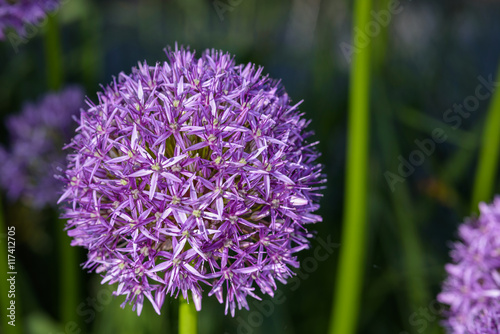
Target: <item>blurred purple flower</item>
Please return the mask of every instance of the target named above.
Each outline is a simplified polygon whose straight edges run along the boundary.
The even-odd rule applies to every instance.
[[[234,317],[235,306],[248,308],[246,296],[260,299],[254,292],[254,282],[264,294],[274,295],[277,280],[283,283],[293,274],[291,267],[299,267],[295,253],[308,247],[311,234],[305,227],[322,219],[314,213],[318,208],[318,191],[324,181],[315,144],[305,141],[312,133],[305,130],[308,124],[279,83],[261,75],[263,69],[252,64],[236,65],[231,55],[209,49],[198,58],[188,50],[167,51],[168,61],[151,66],[144,63],[133,69],[130,75],[120,73],[117,79],[98,93],[99,103],[82,112],[76,136],[70,145],[69,166],[66,172],[67,186],[59,201],[70,202],[63,217],[68,218],[68,234],[73,238],[72,245],[88,248],[88,259],[84,267],[103,274],[103,283],[118,283],[116,295],[126,295],[122,308],[129,301],[140,315],[145,296],[159,313],[167,293],[177,297],[180,291],[186,300],[190,291],[197,309],[201,310],[202,282],[212,287],[208,295],[214,295]]]
[[[58,8],[61,1],[59,0],[0,0],[0,40],[5,39],[5,29],[9,28],[13,28],[18,34],[22,36],[26,35],[25,25],[36,24],[43,20],[46,17],[47,13],[53,11]]]
[[[443,290],[438,296],[439,301],[450,306],[445,324],[452,334],[500,334],[500,197],[496,197],[492,204],[488,205],[484,203],[480,204],[480,216],[476,219],[471,219],[459,227],[459,234],[461,241],[454,244],[451,254],[454,263],[445,265],[448,276],[443,286]]]
[[[65,168],[66,164],[65,155],[62,147],[69,142],[77,125],[71,116],[76,116],[84,103],[84,93],[79,87],[70,87],[60,92],[48,94],[35,104],[26,104],[20,114],[11,116],[5,122],[10,135],[10,151],[0,146],[0,186],[6,190],[9,198],[14,201],[20,199],[27,202],[35,208],[40,208],[46,205],[54,205],[58,198],[63,183],[54,178],[54,174],[58,173],[56,169]]]

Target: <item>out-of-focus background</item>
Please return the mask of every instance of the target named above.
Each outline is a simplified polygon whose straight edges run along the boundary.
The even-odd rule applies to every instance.
[[[491,99],[485,96],[495,90],[494,80],[500,55],[500,5],[498,1],[428,0],[374,1],[371,28],[359,27],[362,36],[356,47],[372,47],[369,182],[369,215],[364,277],[358,333],[441,333],[439,323],[443,308],[434,300],[444,276],[450,242],[456,239],[456,227],[471,211],[471,195],[484,121]],[[141,60],[152,64],[166,59],[163,49],[176,43],[201,51],[207,48],[221,49],[234,54],[238,63],[251,62],[262,65],[272,78],[280,78],[294,101],[304,100],[301,109],[312,121],[328,180],[320,212],[325,220],[316,226],[318,240],[313,240],[311,249],[300,254],[302,265],[298,278],[288,285],[280,285],[278,298],[264,303],[250,303],[251,311],[238,311],[235,317],[224,316],[224,307],[212,297],[203,299],[203,309],[199,316],[199,334],[220,333],[326,333],[331,309],[342,223],[350,59],[357,50],[352,41],[352,2],[340,0],[327,1],[315,0],[268,1],[238,0],[114,1],[66,0],[46,24],[38,25],[23,42],[7,40],[0,44],[0,141],[8,145],[6,117],[19,111],[25,101],[33,101],[49,90],[58,74],[51,71],[47,53],[49,23],[57,25],[62,49],[63,86],[72,83],[83,85],[89,98],[94,101],[99,84],[107,84],[121,71],[127,72]],[[71,322],[61,317],[61,270],[57,235],[62,225],[53,209],[35,210],[19,202],[11,203],[3,196],[5,224],[16,226],[18,320],[26,333],[177,333],[177,300],[167,301],[159,317],[147,303],[141,316],[137,317],[130,307],[119,308],[123,298],[111,298],[110,288],[101,286],[99,275],[78,271],[77,309],[69,311]],[[79,262],[84,262],[85,252],[79,249]],[[443,140],[432,139],[436,129]],[[315,250],[319,247],[327,251],[319,256]]]

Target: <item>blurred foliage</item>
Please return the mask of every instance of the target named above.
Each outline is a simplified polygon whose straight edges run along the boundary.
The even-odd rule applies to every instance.
[[[500,6],[498,1],[403,1],[399,13],[392,16],[387,27],[368,39],[374,48],[371,94],[368,227],[365,248],[365,270],[358,333],[439,333],[439,315],[434,313],[434,301],[444,275],[443,265],[448,261],[448,245],[456,236],[456,227],[470,212],[473,183],[483,126],[491,99],[481,100],[476,110],[452,123],[446,111],[474,94],[480,79],[495,75],[500,52]],[[163,47],[177,43],[187,45],[199,52],[206,48],[224,49],[235,55],[238,63],[251,62],[263,65],[271,77],[281,79],[291,97],[296,101],[304,100],[301,109],[312,121],[329,181],[320,212],[325,221],[315,226],[318,236],[339,244],[343,205],[349,63],[339,45],[352,41],[352,10],[350,1],[295,0],[291,1],[219,0],[178,0],[110,1],[68,0],[55,15],[62,49],[62,82],[83,84],[90,99],[95,100],[95,92],[121,71],[126,72],[144,58],[150,63],[164,60]],[[57,237],[63,223],[54,219],[57,213],[49,210],[38,213],[22,205],[4,201],[6,223],[18,227],[17,244],[18,284],[22,313],[19,317],[28,333],[108,333],[177,333],[177,301],[171,297],[160,317],[148,305],[138,318],[129,307],[120,309],[121,299],[112,300],[99,283],[98,275],[79,271],[78,309],[69,311],[76,325],[64,323],[60,315],[60,270]],[[219,333],[326,333],[331,308],[338,253],[336,251],[312,271],[304,271],[295,285],[280,285],[281,302],[271,302],[272,312],[260,307],[271,304],[250,302],[251,309],[237,312],[236,317],[224,316],[224,308],[213,297],[204,298],[199,320],[200,334]],[[55,85],[45,51],[48,24],[42,24],[27,43],[18,45],[18,51],[7,41],[0,44],[0,142],[8,143],[4,118],[20,109],[24,101],[33,100]],[[436,144],[432,153],[392,190],[385,177],[387,171],[397,174],[402,159],[408,160],[413,151],[421,149],[414,142],[431,138],[435,128],[442,128],[448,140]],[[300,259],[313,258],[317,240],[311,249],[301,253]],[[374,1],[375,13],[386,9],[387,1]],[[79,263],[84,261],[84,253],[79,249]],[[492,181],[497,193],[498,181]]]

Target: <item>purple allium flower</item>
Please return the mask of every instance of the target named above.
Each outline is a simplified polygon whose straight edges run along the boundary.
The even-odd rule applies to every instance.
[[[26,34],[25,26],[28,24],[37,24],[45,18],[48,12],[54,11],[60,5],[60,0],[0,0],[0,40],[5,39],[5,28],[12,28],[17,31],[18,34],[22,36]]]
[[[480,204],[480,216],[476,219],[471,219],[459,227],[459,234],[461,241],[454,244],[451,254],[454,263],[445,265],[448,276],[443,286],[443,290],[438,296],[439,301],[450,306],[445,324],[452,334],[500,334],[500,197],[496,197],[492,204],[488,205],[484,203]]]
[[[144,297],[149,299],[158,314],[167,294],[178,296],[180,291],[186,300],[190,291],[197,310],[201,309],[202,283],[210,287],[209,295],[214,295],[234,317],[235,306],[248,308],[246,297],[260,298],[254,293],[256,284],[264,294],[273,295],[277,280],[283,283],[293,274],[291,267],[299,267],[295,253],[309,246],[307,225],[322,220],[314,212],[318,207],[318,191],[324,181],[315,144],[305,141],[312,133],[305,130],[309,123],[291,102],[282,85],[262,75],[263,68],[252,65],[236,65],[232,56],[215,50],[207,50],[198,58],[188,50],[167,51],[168,61],[151,66],[143,63],[129,75],[122,73],[98,94],[99,104],[89,103],[89,108],[81,113],[77,134],[69,146],[73,151],[66,174],[67,186],[60,200],[70,202],[63,217],[68,218],[68,234],[73,238],[72,245],[88,248],[88,259],[83,267],[103,274],[103,283],[119,283],[115,294],[127,296],[122,306],[130,302],[140,315]]]
[[[52,205],[56,202],[63,184],[60,180],[55,179],[56,168],[60,168],[66,165],[65,155],[63,149],[64,144],[69,142],[76,127],[72,117],[77,115],[80,109],[84,104],[84,95],[82,89],[76,86],[67,88],[59,92],[47,94],[39,102],[25,104],[20,114],[10,116],[5,122],[10,135],[10,149],[8,150],[0,146],[0,186],[6,190],[9,198],[14,201],[20,199],[37,208],[47,205]]]

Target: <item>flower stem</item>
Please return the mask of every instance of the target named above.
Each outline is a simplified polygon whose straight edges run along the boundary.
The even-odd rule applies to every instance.
[[[70,246],[70,239],[61,225],[64,220],[57,220],[58,230],[57,240],[59,245],[60,259],[59,257],[60,269],[60,305],[61,319],[64,325],[70,322],[78,322],[79,317],[76,314],[78,303],[78,297],[79,285],[78,276],[79,270],[77,248]]]
[[[330,320],[329,333],[334,334],[350,334],[355,332],[362,284],[365,242],[367,195],[367,168],[368,164],[369,112],[370,64],[370,45],[358,46],[354,37],[353,41],[359,52],[353,54],[351,73],[349,101],[350,108],[349,113],[347,157],[346,166],[346,180],[343,229],[337,281],[334,293],[334,302]],[[354,6],[354,27],[364,28],[370,19],[371,0],[356,0]]]
[[[44,36],[45,38],[45,50],[47,83],[50,89],[57,90],[63,85],[63,64],[59,27],[57,20],[57,16],[53,15],[48,15],[46,29]]]
[[[397,250],[401,252],[404,283],[406,286],[407,296],[404,301],[409,310],[415,310],[431,303],[431,294],[426,279],[425,254],[421,240],[419,237],[419,230],[413,215],[407,213],[416,211],[411,196],[411,192],[406,182],[397,185],[396,189],[390,189],[388,185],[385,185],[390,192],[390,196],[393,216],[398,229],[401,248]],[[389,170],[397,170],[397,162],[392,158],[400,155],[400,150],[395,126],[393,120],[394,117],[392,109],[401,110],[399,106],[395,107],[389,102],[391,101],[383,82],[375,82],[377,89],[376,93],[379,98],[374,110],[377,115],[375,125],[380,142],[381,152],[385,167]],[[428,333],[436,333],[438,330],[436,323],[430,323],[427,329]]]
[[[410,310],[416,310],[430,303],[432,297],[426,278],[427,272],[425,264],[425,254],[415,216],[407,213],[415,211],[408,182],[402,182],[393,188],[388,184],[384,184],[383,188],[387,191],[389,202],[392,207],[390,218],[398,229],[400,244],[398,251],[402,260],[400,274],[404,279],[406,296],[398,295],[398,301],[406,306]],[[394,104],[384,79],[384,71],[389,65],[387,59],[388,32],[386,26],[373,42],[373,85],[373,94],[378,97],[373,106],[373,113],[378,116],[374,119],[374,126],[379,142],[381,160],[387,171],[397,170],[399,161],[393,158],[401,155],[394,118],[400,115],[393,110],[404,111],[398,120],[404,123],[408,121],[408,126],[423,125],[419,130],[428,131],[444,125],[419,112]],[[438,323],[430,323],[426,331],[430,334],[439,332]],[[374,11],[390,7],[390,0],[383,0]],[[456,138],[466,137],[468,133],[462,133]],[[388,219],[385,215],[380,219]],[[395,251],[392,246],[389,251]],[[380,233],[387,233],[383,229]]]
[[[22,333],[22,327],[20,303],[19,293],[21,289],[16,286],[15,298],[8,298],[8,292],[10,288],[10,283],[6,280],[11,276],[6,273],[12,271],[8,267],[8,255],[7,250],[8,232],[3,215],[3,210],[2,199],[0,196],[0,292],[1,290],[0,299],[0,305],[3,315],[1,321],[1,328],[3,329],[2,333],[9,333],[13,334]],[[10,305],[11,301],[15,301],[15,310],[16,316],[15,327],[8,324],[10,319],[6,317],[7,313],[7,309]],[[11,254],[16,258],[15,254]]]
[[[498,165],[498,159],[500,151],[500,131],[497,130],[500,123],[500,88],[493,93],[492,99],[485,122],[484,130],[480,148],[478,166],[476,172],[471,205],[472,212],[478,212],[478,203],[482,201],[491,201],[493,193],[493,187],[495,183],[495,176]],[[499,65],[495,82],[500,81],[500,63]]]
[[[82,9],[81,30],[81,37],[83,41],[81,49],[81,56],[80,61],[82,81],[87,89],[93,89],[98,85],[99,79],[99,75],[103,72],[102,67],[102,60],[104,58],[100,42],[102,38],[101,30],[102,32],[102,19],[100,15],[98,15],[99,10],[93,2],[89,1],[84,1],[81,6],[86,6]]]
[[[56,218],[57,230],[57,241],[59,246],[60,280],[60,311],[61,321],[65,324],[79,319],[75,316],[77,308],[78,298],[78,273],[79,269],[76,249],[70,246],[70,239],[61,225],[62,221]],[[57,16],[53,15],[49,15],[47,19],[47,24],[45,34],[45,45],[46,67],[48,84],[49,88],[55,90],[60,89],[63,83],[63,64],[62,51]]]
[[[193,301],[189,304],[184,298],[180,297],[179,306],[179,334],[197,334],[197,312]]]

